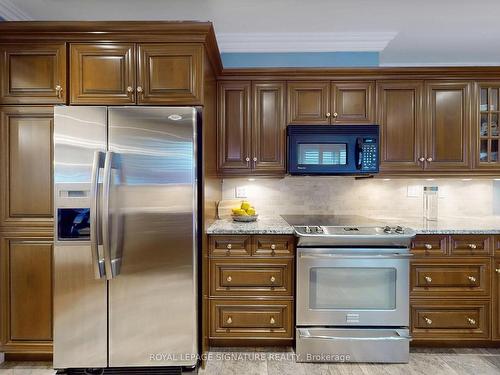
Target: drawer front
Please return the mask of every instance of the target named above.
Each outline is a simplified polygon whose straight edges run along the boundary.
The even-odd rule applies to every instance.
[[[484,235],[455,235],[451,237],[451,255],[477,255],[488,256],[491,252],[491,237]]]
[[[484,259],[476,260],[474,259],[437,259],[433,260],[415,260],[411,262],[410,285],[410,296],[434,296],[473,295],[488,296],[490,292],[490,284],[489,280],[490,266],[490,259]]]
[[[256,301],[234,300],[210,300],[211,309],[210,336],[214,338],[228,338],[241,337],[264,338],[292,338],[293,306],[291,301]]]
[[[411,248],[412,253],[418,256],[442,256],[447,255],[447,236],[443,235],[417,235],[415,239],[412,241]]]
[[[256,259],[246,259],[243,261],[237,262],[231,259],[222,259],[218,260],[210,260],[211,284],[211,296],[223,296],[236,295],[253,296],[272,295],[293,296],[293,284],[292,280],[293,270],[293,259],[270,259],[266,260]]]
[[[486,339],[490,337],[489,326],[489,302],[480,302],[456,300],[451,300],[447,301],[411,301],[411,322],[412,334],[415,339],[447,339],[451,338],[476,339]]]
[[[209,248],[211,256],[251,256],[251,251],[252,245],[251,236],[240,236],[223,235],[219,236],[210,236],[210,244]]]
[[[255,245],[253,251],[253,256],[293,256],[294,252],[295,237],[293,236],[265,235],[267,236],[255,236]]]

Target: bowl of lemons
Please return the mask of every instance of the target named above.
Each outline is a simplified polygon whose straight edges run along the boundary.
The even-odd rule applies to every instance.
[[[247,201],[243,201],[240,206],[241,207],[233,208],[232,211],[232,217],[234,221],[241,222],[253,222],[257,220],[258,216],[254,207]]]

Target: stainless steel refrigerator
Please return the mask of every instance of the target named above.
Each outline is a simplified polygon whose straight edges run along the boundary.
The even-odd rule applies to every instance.
[[[94,107],[56,106],[55,110],[54,131],[54,200],[55,204],[54,291],[54,368],[148,367],[153,366],[196,366],[198,351],[197,286],[198,218],[197,139],[198,117],[196,107]]]

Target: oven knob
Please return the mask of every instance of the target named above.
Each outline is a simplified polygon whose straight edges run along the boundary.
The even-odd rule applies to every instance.
[[[311,233],[311,228],[307,226],[305,228],[305,232],[307,233]]]
[[[397,226],[395,231],[397,232],[395,233],[404,234],[404,230],[401,226]]]
[[[432,320],[429,318],[425,317],[423,318],[424,320],[427,324],[428,325],[432,325]]]
[[[392,230],[389,226],[385,226],[384,228],[384,232],[387,233],[391,233],[392,231]]]

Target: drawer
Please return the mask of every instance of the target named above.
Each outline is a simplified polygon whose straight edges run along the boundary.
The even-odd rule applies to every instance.
[[[251,337],[252,339],[265,338],[293,338],[292,326],[293,318],[293,305],[292,301],[254,301],[237,299],[239,300],[210,300],[210,307],[211,316],[210,321],[210,334],[211,338],[222,338]]]
[[[488,296],[490,292],[490,259],[467,258],[455,259],[424,259],[411,261],[410,276],[410,296],[467,296],[471,295],[482,296]]]
[[[491,237],[486,235],[455,235],[451,237],[451,255],[477,255],[488,256],[491,252]]]
[[[252,243],[251,236],[243,236],[223,235],[218,236],[210,236],[209,249],[209,256],[232,256],[236,257],[241,256],[250,256],[251,254]]]
[[[490,335],[489,326],[489,315],[490,307],[489,302],[460,300],[434,301],[423,300],[423,301],[411,301],[411,327],[413,339],[455,339],[460,338],[465,340],[476,339],[488,339]]]
[[[431,256],[431,255],[438,256],[442,256],[447,255],[447,235],[417,235],[415,239],[412,241],[411,248],[412,253],[416,255]]]
[[[295,236],[264,235],[266,236],[260,235],[255,237],[255,245],[253,249],[253,256],[265,256],[267,257],[272,256],[294,256]]]
[[[293,259],[257,259],[253,258],[236,261],[233,259],[210,259],[210,292],[211,296],[264,296],[268,295],[281,296],[293,296]]]

